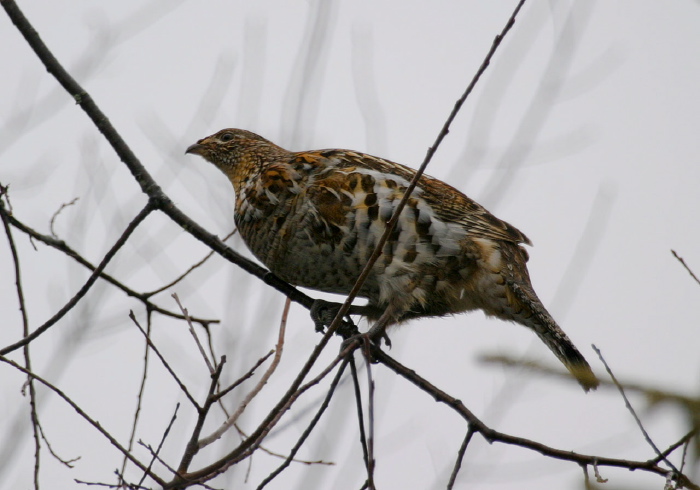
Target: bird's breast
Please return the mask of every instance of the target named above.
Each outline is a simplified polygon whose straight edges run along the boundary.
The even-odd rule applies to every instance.
[[[268,194],[270,186],[254,186],[238,200],[236,221],[243,239],[254,254],[277,275],[293,284],[328,292],[344,294],[349,293],[383,234],[403,195],[408,183],[399,177],[363,170],[337,172],[300,187],[300,191]],[[456,277],[459,268],[464,268],[464,246],[465,228],[457,223],[447,223],[439,219],[418,189],[409,199],[382,249],[382,255],[374,266],[361,295],[379,302],[394,291],[410,290],[410,284],[433,284],[425,287],[440,288],[439,283],[451,275]]]

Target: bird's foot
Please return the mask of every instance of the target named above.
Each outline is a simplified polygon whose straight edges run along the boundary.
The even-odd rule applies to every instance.
[[[373,363],[377,362],[372,355],[372,351],[375,349],[381,349],[382,339],[386,346],[391,348],[392,344],[390,339],[386,333],[384,328],[376,329],[373,327],[367,332],[363,333],[359,333],[345,339],[341,345],[340,351],[342,352],[346,349],[352,346],[353,349],[359,348],[363,350],[370,360]]]
[[[329,327],[342,306],[341,304],[318,299],[316,299],[313,304],[310,310],[311,317],[314,322],[316,331],[323,333],[327,327]],[[346,340],[359,333],[357,328],[349,315],[346,314],[335,332]]]
[[[391,349],[392,345],[391,341],[386,332],[386,321],[381,317],[369,330],[367,334],[369,338],[373,343],[379,347],[381,347],[381,341],[383,340],[386,346]]]

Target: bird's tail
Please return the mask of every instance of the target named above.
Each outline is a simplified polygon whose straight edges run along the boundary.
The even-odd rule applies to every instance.
[[[516,298],[532,312],[532,316],[524,320],[519,318],[517,321],[524,324],[534,330],[538,336],[557,357],[578,381],[585,391],[598,388],[599,382],[587,361],[546,310],[531,288],[507,280],[508,285]]]

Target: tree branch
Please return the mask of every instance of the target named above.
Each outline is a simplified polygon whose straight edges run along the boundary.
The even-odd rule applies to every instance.
[[[0,355],[3,356],[15,350],[28,344],[45,332],[68,313],[85,295],[99,277],[106,266],[126,242],[131,235],[138,226],[154,209],[150,200],[146,205],[129,224],[119,238],[106,254],[85,283],[80,289],[62,308],[43,324],[21,340],[0,350]],[[0,213],[6,214],[4,203],[0,199]]]
[[[100,423],[93,419],[65,394],[58,388],[35,373],[29,371],[15,362],[0,355],[0,361],[10,365],[20,371],[43,384],[65,401],[83,418],[87,421],[99,432],[115,447],[133,463],[147,474],[151,478],[160,485],[164,485],[165,481],[156,475],[145,465],[136,458],[128,451],[106,430],[102,427]]]
[[[645,461],[637,461],[586,455],[570,451],[553,448],[538,442],[500,432],[489,427],[485,424],[459,400],[441,390],[412,370],[401,364],[374,346],[372,353],[375,359],[431,396],[438,402],[446,404],[465,419],[473,428],[477,432],[490,443],[497,442],[517,446],[537,452],[548,457],[576,463],[582,466],[592,465],[625,468],[631,470],[641,470],[665,476],[669,473],[669,469],[658,466],[656,458]],[[693,483],[685,475],[679,474],[675,476],[681,485],[694,490],[700,490],[700,486]]]

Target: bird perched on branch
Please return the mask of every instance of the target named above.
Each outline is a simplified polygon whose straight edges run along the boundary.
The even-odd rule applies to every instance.
[[[220,169],[230,180],[236,193],[235,222],[240,234],[254,255],[275,274],[291,284],[321,291],[346,295],[350,292],[415,173],[411,168],[366,154],[342,149],[290,152],[254,133],[238,129],[224,129],[191,145],[186,152],[200,155]],[[479,309],[489,315],[521,324],[533,330],[577,379],[585,390],[597,387],[598,381],[584,358],[543,306],[533,289],[526,266],[528,254],[521,244],[530,244],[529,239],[516,228],[492,215],[483,207],[449,185],[428,176],[421,176],[358,295],[368,299],[368,305],[354,309],[375,321],[369,333],[374,338],[383,337],[386,327],[412,318],[441,316]]]

